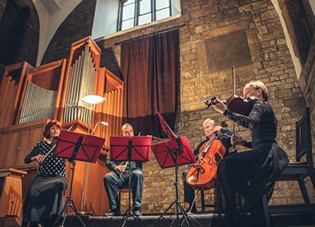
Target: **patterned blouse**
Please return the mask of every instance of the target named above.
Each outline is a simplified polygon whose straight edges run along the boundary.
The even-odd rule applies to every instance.
[[[44,160],[41,164],[39,164],[40,167],[38,171],[38,175],[41,176],[55,176],[60,175],[65,177],[66,175],[66,170],[65,159],[58,157],[53,156],[53,152],[51,152]],[[53,146],[50,140],[48,138],[48,140],[37,143],[31,152],[25,159],[25,163],[29,163],[32,162],[31,158],[39,154],[40,154],[44,155],[48,153]]]

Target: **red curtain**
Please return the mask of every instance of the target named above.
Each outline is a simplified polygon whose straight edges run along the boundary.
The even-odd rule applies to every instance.
[[[135,134],[147,135],[162,136],[160,124],[156,112],[157,109],[169,125],[173,130],[175,121],[177,95],[179,71],[179,40],[178,29],[164,33],[155,35],[145,38],[126,42],[121,45],[121,70],[125,84],[124,93],[123,122],[132,124],[134,128]]]

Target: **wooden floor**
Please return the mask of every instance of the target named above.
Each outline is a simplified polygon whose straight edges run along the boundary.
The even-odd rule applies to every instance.
[[[209,213],[204,214],[197,214],[189,215],[186,221],[181,225],[183,216],[179,214],[179,218],[173,215],[168,215],[164,216],[158,215],[152,215],[144,214],[138,219],[131,216],[127,218],[122,216],[114,217],[92,216],[87,215],[83,216],[80,216],[87,227],[118,227],[122,226],[129,227],[156,227],[179,226],[189,226],[186,222],[190,222],[193,227],[203,226],[206,227],[211,227],[215,226],[218,222],[219,218],[217,214]],[[274,227],[288,227],[292,226],[307,227],[315,227],[315,217],[314,213],[312,214],[301,213],[299,214],[272,214],[271,217]],[[13,217],[6,217],[4,218],[0,218],[0,227],[17,227],[21,225],[21,218]],[[81,227],[83,226],[80,222],[77,216],[70,215],[66,217],[64,227]]]

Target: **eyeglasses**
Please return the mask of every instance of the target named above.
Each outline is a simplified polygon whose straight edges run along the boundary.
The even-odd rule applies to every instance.
[[[205,130],[213,128],[214,127],[209,125],[205,127],[202,128]]]

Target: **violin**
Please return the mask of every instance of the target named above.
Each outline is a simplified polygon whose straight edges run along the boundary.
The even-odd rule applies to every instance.
[[[245,99],[242,97],[236,95],[232,95],[232,96],[228,98],[226,102],[224,102],[224,103],[230,111],[243,115],[248,116],[252,109],[256,99],[255,97],[251,96],[246,99]],[[211,101],[206,100],[205,103],[208,107],[207,107],[208,109],[211,105],[215,105],[216,103],[216,97],[212,97]]]
[[[205,142],[201,147],[198,155],[199,157],[197,162],[191,168],[187,174],[186,181],[192,188],[202,190],[207,190],[215,187],[216,175],[219,161],[222,159],[226,151],[225,147],[219,139],[216,139],[215,133],[206,144]]]

